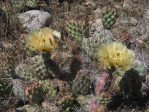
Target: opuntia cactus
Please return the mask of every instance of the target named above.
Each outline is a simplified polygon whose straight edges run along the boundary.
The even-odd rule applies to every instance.
[[[75,96],[82,95],[86,95],[90,93],[91,91],[91,81],[89,76],[83,76],[79,78],[74,80],[72,86],[72,94]]]
[[[116,71],[112,73],[113,79],[112,78],[111,88],[110,86],[111,92],[112,90],[114,94],[114,92],[117,93],[118,93],[120,89],[120,86],[119,85],[122,78],[124,74]]]
[[[70,95],[66,95],[68,96],[65,96],[60,99],[59,98],[58,104],[62,107],[63,111],[64,112],[70,112],[74,111],[75,108],[80,107],[80,105],[77,100]]]
[[[58,87],[59,93],[58,94],[61,98],[61,96],[65,96],[69,94],[70,94],[70,87],[68,83],[68,82],[56,79],[53,80],[54,85]],[[58,98],[59,98],[59,97],[58,96]]]
[[[55,85],[54,84],[52,81],[47,79],[48,80],[41,81],[43,88],[45,92],[47,98],[53,98],[57,96],[58,92],[57,86]]]
[[[37,3],[36,0],[26,0],[25,6],[26,5],[28,7],[34,8],[37,7]]]
[[[90,104],[92,103],[90,102],[95,101],[95,96],[91,95],[84,95],[86,96],[82,95],[79,95],[77,98],[77,99],[80,104],[82,109],[81,108],[82,111],[80,112],[84,111],[82,112],[90,112],[91,108],[92,107],[94,106]]]
[[[11,2],[14,8],[20,9],[21,7],[21,10],[24,5],[25,7],[25,0],[11,0]]]
[[[48,74],[47,69],[45,65],[44,61],[41,55],[37,55],[37,56],[30,58],[29,58],[24,62],[26,63],[21,64],[16,67],[15,71],[18,77],[19,77],[23,80],[32,81],[37,81],[46,79],[50,76],[47,75],[54,73],[52,72]]]
[[[106,29],[110,29],[115,23],[117,18],[117,14],[116,11],[107,9],[104,13],[103,11],[102,18],[103,25]]]
[[[106,104],[110,101],[111,97],[111,94],[107,92],[102,92],[97,98],[98,101],[100,105],[108,105]]]
[[[45,100],[47,101],[42,102],[42,106],[44,110],[42,111],[51,112],[60,112],[61,108],[54,102],[56,101],[53,101],[49,100],[51,101],[47,100],[49,101]]]
[[[72,21],[67,25],[66,29],[69,35],[75,39],[76,41],[81,42],[81,41],[85,36],[86,38],[86,31],[85,26],[82,21],[82,23],[81,23],[73,21]]]
[[[29,99],[30,103],[35,104],[41,104],[44,99],[45,95],[42,85],[43,84],[35,83],[30,83],[32,84],[29,83],[25,88],[25,96]]]

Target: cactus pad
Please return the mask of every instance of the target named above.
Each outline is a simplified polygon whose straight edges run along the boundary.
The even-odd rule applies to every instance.
[[[81,41],[85,36],[86,38],[86,29],[84,24],[82,23],[84,22],[81,23],[73,21],[72,21],[70,22],[69,22],[66,28],[66,29],[68,33],[68,35],[69,35],[75,39],[76,41],[81,42]]]
[[[42,85],[43,84],[35,83],[29,83],[25,88],[25,95],[29,100],[31,103],[36,104],[41,104],[44,99],[45,93],[44,95],[44,91]]]
[[[37,7],[37,5],[36,0],[26,0],[26,6],[29,7],[33,8]]]
[[[117,13],[113,10],[105,10],[107,11],[103,12],[102,17],[103,26],[107,29],[109,29],[115,24],[117,17]]]
[[[86,76],[83,76],[79,78],[74,80],[72,86],[72,94],[75,96],[82,95],[86,95],[90,93],[91,82],[90,77]]]
[[[43,80],[45,81],[41,81],[41,82],[43,86],[44,91],[45,91],[47,99],[48,98],[52,98],[57,97],[55,96],[59,93],[58,92],[56,85],[54,85],[54,83],[50,80]]]
[[[48,78],[48,74],[46,70],[46,67],[44,63],[43,59],[41,55],[37,55],[37,56],[30,58],[29,58],[24,62],[26,63],[21,64],[16,67],[15,71],[18,76],[19,77],[24,80],[28,80],[32,81],[43,80],[47,78]]]

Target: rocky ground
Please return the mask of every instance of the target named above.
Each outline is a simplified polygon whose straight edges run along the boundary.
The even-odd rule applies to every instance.
[[[148,112],[149,108],[148,104],[149,98],[149,81],[148,73],[149,61],[148,62],[149,53],[149,0],[25,0],[2,0],[0,3],[0,112],[35,112],[33,111],[42,112]],[[122,43],[125,45],[135,53],[134,69],[130,69],[124,73],[124,76],[114,75],[113,69],[105,69],[102,65],[96,58],[96,48],[105,43],[107,44],[115,41]],[[47,53],[39,52],[33,52],[27,47],[26,40],[29,34],[35,30],[44,28],[48,27],[61,33],[61,38],[59,41],[59,47]],[[107,13],[112,12],[112,18],[109,24],[105,23],[109,20],[104,19]],[[75,30],[69,29],[68,25],[73,26]]]

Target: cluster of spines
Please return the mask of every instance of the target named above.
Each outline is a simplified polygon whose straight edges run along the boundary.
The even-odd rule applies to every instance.
[[[51,80],[47,79],[48,80],[41,81],[41,82],[43,86],[43,88],[47,98],[51,99],[56,97],[58,93],[58,89],[56,85],[54,85],[54,84]]]
[[[30,103],[35,104],[41,104],[44,99],[45,93],[43,89],[43,88],[42,84],[38,83],[32,83],[28,84],[25,88],[25,96],[29,99]]]
[[[89,76],[82,76],[79,78],[74,80],[72,86],[72,95],[75,96],[82,95],[86,95],[90,93],[91,91],[91,87],[90,89],[91,85],[91,81]]]
[[[33,8],[37,7],[37,3],[36,0],[26,0],[26,6],[29,7]]]
[[[110,29],[115,23],[117,18],[117,14],[116,11],[108,9],[106,11],[102,13],[102,21],[103,25],[106,29]]]
[[[81,41],[85,36],[86,38],[86,34],[87,32],[86,31],[88,30],[86,30],[84,22],[80,23],[82,22],[79,22],[71,21],[67,24],[66,29],[68,33],[68,35],[69,35],[75,39],[76,41],[81,42]]]
[[[48,74],[46,70],[46,67],[43,60],[42,56],[38,55],[40,56],[37,55],[37,56],[30,58],[26,60],[26,64],[21,64],[17,67],[16,67],[15,71],[18,76],[19,77],[24,80],[31,81],[36,81],[43,80],[47,78],[48,78]]]

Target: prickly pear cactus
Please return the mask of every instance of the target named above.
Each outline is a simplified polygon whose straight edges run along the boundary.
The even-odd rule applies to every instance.
[[[72,88],[72,95],[76,96],[81,95],[86,95],[90,93],[91,91],[90,92],[91,88],[90,90],[91,85],[91,81],[89,76],[81,76],[83,77],[78,78],[73,81]]]
[[[30,58],[27,59],[24,63],[20,64],[16,67],[15,71],[18,76],[19,77],[24,80],[31,81],[43,80],[48,78],[48,74],[46,70],[46,67],[44,63],[43,59],[41,55],[37,55],[37,56]]]
[[[8,97],[12,95],[12,85],[11,85],[9,80],[0,78],[0,97],[5,97],[3,98]]]
[[[24,101],[28,100],[27,99],[25,95],[25,84],[22,80],[18,79],[13,79],[12,82],[13,87],[12,90],[15,96],[16,97],[23,100]]]
[[[113,10],[107,9],[104,13],[103,11],[102,18],[103,25],[106,29],[110,29],[115,23],[117,18],[117,13]]]
[[[45,95],[42,84],[36,83],[29,83],[25,88],[25,96],[29,99],[30,103],[35,104],[41,104],[44,99]]]
[[[114,92],[112,93],[116,92],[114,93],[118,93],[120,90],[120,85],[119,87],[120,81],[121,81],[124,74],[121,73],[116,71],[117,72],[113,72],[112,74],[113,78],[110,89]]]
[[[37,3],[36,0],[26,0],[26,6],[29,7],[33,8],[37,7]]]
[[[98,102],[103,105],[107,105],[111,98],[111,97],[110,93],[106,92],[102,92],[97,98]]]
[[[21,8],[24,6],[25,6],[25,0],[11,0],[11,2],[14,8],[20,9]]]
[[[81,41],[85,36],[86,38],[86,31],[85,26],[82,21],[82,23],[81,23],[73,21],[72,21],[70,22],[69,22],[66,28],[66,29],[68,33],[68,35],[69,35],[75,39],[76,41],[81,42]]]
[[[45,111],[46,112],[60,112],[61,108],[54,102],[56,101],[53,101],[49,100],[51,101],[47,100],[49,101],[45,100],[47,101],[42,102],[42,106]]]
[[[53,98],[57,96],[58,92],[56,85],[54,85],[54,83],[50,80],[43,80],[45,81],[41,81],[43,88],[46,94],[46,97],[49,98]]]
[[[58,103],[61,107],[63,111],[61,112],[71,112],[75,110],[73,109],[80,107],[80,105],[77,100],[70,95],[66,95],[68,96],[65,96],[59,99]]]
[[[92,95],[84,95],[86,96],[81,95],[77,97],[77,99],[81,106],[83,112],[89,112],[90,110],[89,105],[90,107],[90,102],[93,100],[95,100],[95,97]]]
[[[68,83],[68,82],[56,79],[53,80],[54,85],[56,85],[57,86],[59,91],[58,95],[61,97],[61,96],[65,96],[69,94],[70,94],[70,87]]]

